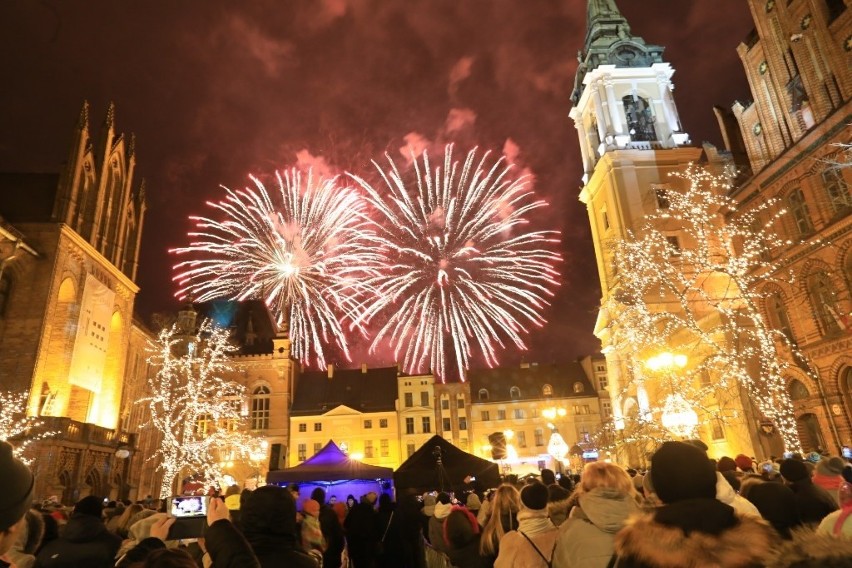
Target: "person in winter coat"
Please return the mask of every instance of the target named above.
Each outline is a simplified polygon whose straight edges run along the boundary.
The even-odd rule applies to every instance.
[[[447,553],[454,568],[486,568],[488,561],[479,554],[480,542],[480,527],[471,511],[461,507],[455,506],[445,520],[443,530],[443,537],[447,545]]]
[[[800,518],[804,524],[818,525],[826,515],[838,509],[838,505],[829,493],[823,488],[814,485],[806,465],[801,461],[793,459],[786,459],[781,463],[780,470],[782,476],[795,495],[795,499]]]
[[[268,485],[255,490],[241,507],[241,528],[246,540],[262,568],[272,568],[280,566],[286,566],[294,568],[318,568],[320,564],[316,558],[303,551],[299,545],[299,536],[296,525],[296,504],[290,491],[282,487]],[[214,560],[214,568],[220,568],[216,554],[220,553],[219,538],[230,539],[231,547],[237,547],[238,543],[234,534],[240,535],[232,523],[223,521],[221,525],[217,522],[211,524],[206,537],[207,548]],[[224,508],[224,504],[217,507]],[[208,524],[210,516],[208,512]]]
[[[816,532],[830,534],[836,536],[841,536],[847,538],[852,537],[852,510],[852,484],[845,481],[839,490],[840,509],[827,515],[820,523]]]
[[[727,568],[742,568],[761,565],[780,540],[774,530],[765,522],[755,517],[737,514],[734,508],[716,499],[716,470],[704,452],[694,446],[681,442],[664,442],[652,457],[649,476],[653,478],[653,487],[662,505],[647,513],[631,517],[615,539],[615,557],[611,565],[620,568],[652,567],[657,568],[677,568],[697,566],[723,566]]]
[[[342,524],[345,517],[346,507],[344,503],[326,504],[326,493],[322,488],[316,487],[311,494],[311,498],[319,503],[320,507],[318,519],[323,537],[326,543],[326,547],[323,553],[323,568],[340,568],[341,558],[345,544],[344,532]],[[343,518],[338,519],[338,514],[333,508],[338,506],[343,512]]]
[[[372,504],[365,495],[361,501],[350,510],[344,525],[347,532],[347,540],[350,562],[354,568],[374,568],[377,543],[381,535],[376,535],[376,512]]]
[[[559,485],[555,484],[548,486],[548,505],[547,507],[548,515],[554,525],[559,527],[567,520],[571,507],[574,506],[575,501],[571,498],[573,494]]]
[[[320,525],[319,517],[320,511],[320,505],[315,499],[307,499],[303,504],[303,520],[301,526],[301,544],[304,551],[317,550],[321,556],[327,547]]]
[[[578,496],[578,503],[561,529],[553,559],[553,565],[561,567],[606,568],[613,554],[615,534],[623,528],[629,516],[639,512],[639,496],[629,475],[617,465],[605,462],[594,462],[586,465],[579,485],[575,492]]]
[[[480,541],[480,554],[488,560],[487,565],[492,566],[499,552],[499,544],[505,534],[518,528],[517,516],[520,509],[520,494],[514,485],[504,484],[496,490],[490,500],[490,508],[491,512],[485,523]]]
[[[846,568],[852,565],[852,539],[838,537],[808,528],[794,531],[792,540],[784,541],[765,561],[762,565],[771,568]]]
[[[84,568],[112,567],[121,543],[120,537],[108,531],[102,519],[103,500],[95,496],[87,496],[76,504],[73,512],[59,538],[46,545],[38,554],[36,566],[43,568],[66,568],[77,567]]]
[[[761,517],[759,510],[751,502],[739,495],[737,493],[722,473],[717,472],[716,473],[717,482],[716,485],[716,499],[734,508],[737,513],[745,515],[750,515],[759,518]]]
[[[844,481],[843,474],[845,467],[845,463],[840,457],[824,457],[816,465],[812,477],[813,482],[816,486],[821,487],[829,493],[838,505],[840,505],[839,494],[839,490]]]
[[[558,531],[547,516],[548,488],[539,482],[534,482],[524,487],[520,493],[521,509],[518,515],[518,529],[507,533],[501,541],[498,555],[493,568],[512,568],[516,567],[535,568],[550,568],[552,562]]]
[[[763,518],[768,521],[783,539],[788,540],[792,538],[792,531],[802,525],[797,508],[794,494],[790,488],[780,483],[772,482],[763,482],[755,485],[751,488],[748,494],[749,501],[754,504]]]
[[[429,521],[428,530],[429,541],[433,548],[441,552],[447,553],[447,545],[443,537],[443,525],[444,521],[452,509],[450,496],[443,492],[438,495],[433,514]]]
[[[42,541],[45,530],[44,521],[40,512],[33,509],[26,512],[24,523],[15,542],[6,554],[4,558],[12,563],[15,568],[32,568],[36,559],[35,555]]]

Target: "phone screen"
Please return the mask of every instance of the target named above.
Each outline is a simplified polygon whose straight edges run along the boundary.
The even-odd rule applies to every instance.
[[[843,457],[848,459],[852,459],[852,448],[845,446],[842,449],[842,453]]]
[[[209,497],[205,496],[180,496],[172,498],[171,515],[178,518],[191,517],[206,517]]]

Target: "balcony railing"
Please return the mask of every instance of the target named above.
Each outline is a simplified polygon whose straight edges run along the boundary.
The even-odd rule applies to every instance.
[[[135,434],[124,432],[117,432],[111,429],[62,417],[43,416],[39,418],[43,424],[42,430],[57,432],[51,439],[71,442],[86,443],[104,446],[119,447],[124,446],[135,448]]]

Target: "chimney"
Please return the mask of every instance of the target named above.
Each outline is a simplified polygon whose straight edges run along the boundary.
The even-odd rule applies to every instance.
[[[362,363],[361,366],[361,372],[362,374],[366,374],[368,369],[368,365],[366,363]]]
[[[334,365],[332,364],[328,364],[327,367],[327,375],[328,379],[332,379],[334,374]]]

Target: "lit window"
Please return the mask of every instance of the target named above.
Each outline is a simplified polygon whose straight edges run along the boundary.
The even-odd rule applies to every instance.
[[[270,391],[266,386],[261,386],[254,389],[252,396],[251,407],[251,422],[253,430],[265,430],[269,428],[270,406]]]
[[[607,418],[611,416],[612,414],[612,408],[611,401],[602,401],[602,408],[604,417]]]
[[[373,444],[372,440],[367,440],[365,441],[364,452],[365,458],[372,458],[374,457],[373,448]]]
[[[525,433],[524,431],[519,431],[514,434],[516,435],[515,436],[517,441],[518,447],[522,448],[526,448],[527,446],[526,440]]]
[[[381,453],[381,457],[388,457],[389,455],[389,444],[387,439],[382,439],[380,442]]]
[[[553,390],[551,385],[549,384],[545,384],[542,389],[542,393],[544,397],[549,397],[553,395]]]
[[[578,394],[584,392],[584,385],[580,382],[578,381],[573,384],[573,391]]]
[[[517,419],[524,419],[525,417],[525,413],[523,409],[517,408],[518,409],[514,409],[514,418]]]

